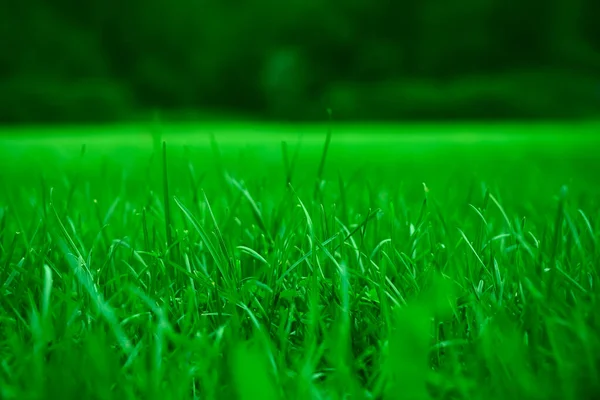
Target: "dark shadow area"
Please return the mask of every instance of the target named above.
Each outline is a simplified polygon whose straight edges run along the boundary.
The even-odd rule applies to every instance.
[[[11,0],[1,5],[0,23],[0,123],[25,123],[107,122],[144,120],[158,110],[170,120],[219,119],[242,115],[260,120],[325,121],[329,107],[338,119],[347,120],[556,119],[597,117],[600,113],[600,25],[600,3],[593,0],[504,1],[480,0],[411,2],[407,1],[370,2],[365,0],[329,1],[312,0],[279,2],[272,0],[227,1],[207,0],[152,0],[28,1]]]

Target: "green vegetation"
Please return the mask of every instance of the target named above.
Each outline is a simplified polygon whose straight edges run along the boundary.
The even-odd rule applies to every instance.
[[[326,137],[327,127],[245,126],[214,127],[104,128],[104,135],[82,128],[44,133],[33,128],[3,133],[0,141],[0,398],[7,399],[488,399],[593,399],[600,393],[599,280],[600,187],[597,180],[600,143],[597,125],[337,127]]]
[[[219,0],[88,0],[84,3],[73,0],[30,0],[7,5],[0,14],[0,62],[0,122],[90,123],[140,120],[156,109],[181,117],[181,111],[209,115],[215,110],[273,120],[322,121],[324,107],[335,108],[338,119],[403,121],[424,119],[489,118],[598,118],[600,114],[600,23],[600,3],[596,0],[451,0],[442,2],[349,0],[340,1],[304,0],[300,1],[246,0],[233,5]]]

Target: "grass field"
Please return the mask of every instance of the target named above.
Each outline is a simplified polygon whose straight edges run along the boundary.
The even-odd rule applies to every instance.
[[[0,399],[592,399],[600,396],[600,317],[598,299],[600,251],[600,126],[596,124],[333,126],[329,137],[327,126],[228,125],[203,126],[60,128],[7,128],[0,132]]]

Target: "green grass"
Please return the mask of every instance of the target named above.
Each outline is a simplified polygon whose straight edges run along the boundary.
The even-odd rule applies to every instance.
[[[334,126],[331,137],[326,139],[327,127],[221,126],[130,128],[34,128],[5,130],[0,139],[0,387],[1,399],[488,399],[592,399],[600,394],[599,278],[600,188],[598,174],[600,139],[596,125],[558,126],[543,124],[483,126]]]

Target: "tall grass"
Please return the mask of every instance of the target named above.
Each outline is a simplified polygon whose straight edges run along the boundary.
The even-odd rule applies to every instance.
[[[221,153],[216,136],[205,147],[170,145],[168,135],[153,139],[153,157],[141,150],[112,150],[100,157],[89,143],[79,154],[53,153],[49,148],[29,152],[1,172],[3,190],[0,199],[0,399],[134,399],[579,399],[599,396],[600,345],[598,307],[600,194],[596,172],[589,167],[597,156],[589,144],[568,151],[558,142],[545,147],[537,141],[500,146],[466,145],[437,149],[415,142],[408,148],[392,143],[366,146],[336,139],[335,131],[310,147],[284,140],[271,147],[245,147],[241,141]],[[11,155],[8,145],[0,153]]]

